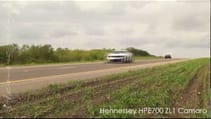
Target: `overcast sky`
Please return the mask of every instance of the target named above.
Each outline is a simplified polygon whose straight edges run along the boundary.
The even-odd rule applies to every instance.
[[[210,57],[210,4],[209,0],[139,0],[137,1],[59,1],[16,1],[6,2],[0,1],[0,45],[15,43],[20,45],[27,44],[50,44],[55,48],[60,47],[74,49],[113,48],[120,49],[122,48],[133,47],[146,50],[155,55],[163,55],[166,53],[171,53],[175,57]]]

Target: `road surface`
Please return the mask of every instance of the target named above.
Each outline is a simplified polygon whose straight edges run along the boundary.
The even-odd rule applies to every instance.
[[[50,65],[30,66],[26,66],[6,67],[0,68],[0,95],[10,95],[10,94],[23,92],[34,89],[38,89],[46,86],[50,84],[68,82],[66,81],[74,80],[96,78],[100,76],[107,75],[113,73],[122,72],[128,70],[137,68],[141,68],[164,64],[177,62],[184,61],[184,59],[174,59],[170,60],[160,59],[154,59],[152,60],[140,60],[133,63],[128,63],[124,64],[120,63],[106,63],[100,62],[96,63],[92,63],[70,64],[62,64]]]

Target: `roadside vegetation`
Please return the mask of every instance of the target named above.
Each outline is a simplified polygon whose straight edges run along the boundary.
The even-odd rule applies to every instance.
[[[87,62],[100,61],[105,60],[105,55],[115,49],[100,49],[84,50],[78,49],[58,48],[54,48],[50,45],[30,45],[32,46],[27,45],[19,46],[16,44],[10,44],[12,45],[8,45],[0,46],[0,66],[7,65],[15,65],[19,64],[23,65],[28,64],[39,64],[54,63],[58,63],[77,62]],[[134,57],[147,57],[153,58],[157,57],[150,54],[146,51],[134,48],[126,48],[136,56]]]
[[[123,73],[114,74],[98,78],[85,81],[76,81],[65,84],[50,85],[46,88],[21,94],[12,95],[10,100],[3,97],[0,98],[0,117],[73,117],[209,117],[206,113],[195,114],[191,113],[187,114],[175,113],[160,113],[156,114],[154,113],[150,114],[144,113],[129,114],[123,113],[100,113],[100,109],[140,109],[145,107],[178,109],[179,108],[208,109],[208,105],[210,94],[210,65],[209,58],[201,58],[177,63],[136,70],[131,70],[127,72]]]

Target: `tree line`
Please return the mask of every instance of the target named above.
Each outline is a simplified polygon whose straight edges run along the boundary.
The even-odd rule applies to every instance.
[[[115,49],[99,49],[85,50],[77,49],[73,50],[66,48],[58,48],[54,49],[51,45],[48,44],[44,45],[25,45],[21,46],[21,47],[16,44],[9,44],[11,45],[6,45],[0,46],[0,64],[21,64],[40,63],[47,63],[66,62],[70,62],[87,61],[104,60],[107,53],[108,53]],[[139,49],[131,48],[127,48],[127,50],[131,52],[136,56],[149,56],[151,55],[147,52]]]
[[[154,56],[152,55],[146,51],[145,50],[137,49],[132,47],[128,47],[130,48],[126,48],[128,49],[126,50],[130,52],[134,54],[132,55],[139,56]]]

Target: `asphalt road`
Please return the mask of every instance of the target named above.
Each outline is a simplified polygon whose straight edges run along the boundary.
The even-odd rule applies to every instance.
[[[62,83],[73,80],[93,79],[101,76],[110,74],[115,73],[122,72],[133,69],[140,68],[150,67],[163,64],[179,62],[184,61],[184,59],[173,59],[169,60],[161,59],[155,59],[151,60],[142,60],[136,61],[133,63],[106,63],[100,62],[96,63],[92,63],[70,64],[57,64],[51,65],[29,66],[22,66],[8,67],[4,67],[0,68],[0,95],[9,95],[13,93],[18,93],[27,91],[33,89],[39,89],[43,87],[45,87],[50,84],[61,83]]]
[[[133,63],[101,63],[75,64],[56,65],[52,65],[36,66],[32,66],[26,67],[28,66],[22,67],[17,67],[1,68],[0,71],[0,82],[4,82],[9,80],[11,81],[18,80],[35,78],[40,77],[65,74],[83,72],[97,70],[113,68],[119,67],[132,66],[136,65],[152,63],[160,62],[164,62],[167,60],[163,59],[158,59],[154,60],[140,60]],[[174,60],[176,60],[175,58]]]

